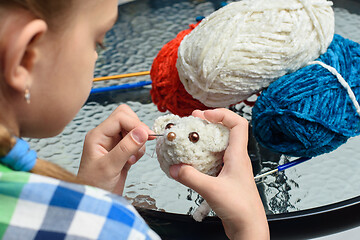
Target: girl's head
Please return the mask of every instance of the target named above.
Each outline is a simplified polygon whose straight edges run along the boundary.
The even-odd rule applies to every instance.
[[[60,1],[38,0],[0,0],[0,122],[17,135],[29,137],[47,137],[57,135],[75,115],[86,100],[91,88],[94,68],[97,57],[96,45],[101,44],[107,31],[112,27],[117,17],[117,0],[74,0]],[[27,90],[30,94],[30,104],[25,101],[24,97]]]

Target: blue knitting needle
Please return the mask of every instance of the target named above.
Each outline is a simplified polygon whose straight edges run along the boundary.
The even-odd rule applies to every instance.
[[[119,85],[112,86],[99,88],[95,88],[91,90],[90,94],[102,93],[107,92],[119,90],[127,90],[142,87],[148,85],[149,85],[153,82],[151,81],[142,81],[138,82],[132,83],[127,83]]]
[[[309,160],[312,159],[309,157],[302,157],[290,162],[279,166],[275,169],[262,174],[255,177],[253,178],[256,180],[258,180],[264,177],[278,172],[283,171],[287,169],[292,167]]]

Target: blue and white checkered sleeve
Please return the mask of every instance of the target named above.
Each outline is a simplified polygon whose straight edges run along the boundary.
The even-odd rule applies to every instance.
[[[77,191],[83,195],[79,199],[74,218],[67,234],[74,236],[88,237],[97,236],[96,239],[112,239],[157,240],[161,238],[155,233],[149,227],[137,212],[134,207],[121,197],[99,189],[87,186],[76,185],[74,186],[81,188]],[[67,189],[71,189],[74,185],[66,183]],[[72,195],[77,195],[73,191]],[[92,226],[90,231],[89,226]],[[66,195],[70,195],[67,192]],[[76,191],[76,189],[71,190]]]
[[[154,232],[149,227],[137,212],[134,207],[123,198],[100,189],[87,186],[68,183],[32,174],[31,175],[28,182],[23,187],[11,220],[3,238],[5,239],[21,235],[23,239],[105,239],[157,240],[161,238]]]

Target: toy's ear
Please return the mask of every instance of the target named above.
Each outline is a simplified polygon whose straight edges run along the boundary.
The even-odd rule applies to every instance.
[[[153,131],[158,134],[162,134],[164,132],[167,125],[167,124],[176,122],[181,118],[178,116],[173,114],[169,114],[160,117],[155,120],[153,127]]]
[[[208,124],[206,127],[208,132],[211,134],[212,141],[211,142],[213,143],[208,145],[210,151],[211,150],[213,152],[220,152],[224,151],[227,147],[228,145],[230,132],[228,128],[221,124]]]

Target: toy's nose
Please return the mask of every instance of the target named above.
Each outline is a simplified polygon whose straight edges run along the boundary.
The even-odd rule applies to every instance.
[[[170,141],[172,141],[176,139],[176,134],[173,132],[169,132],[167,135],[167,139]]]

